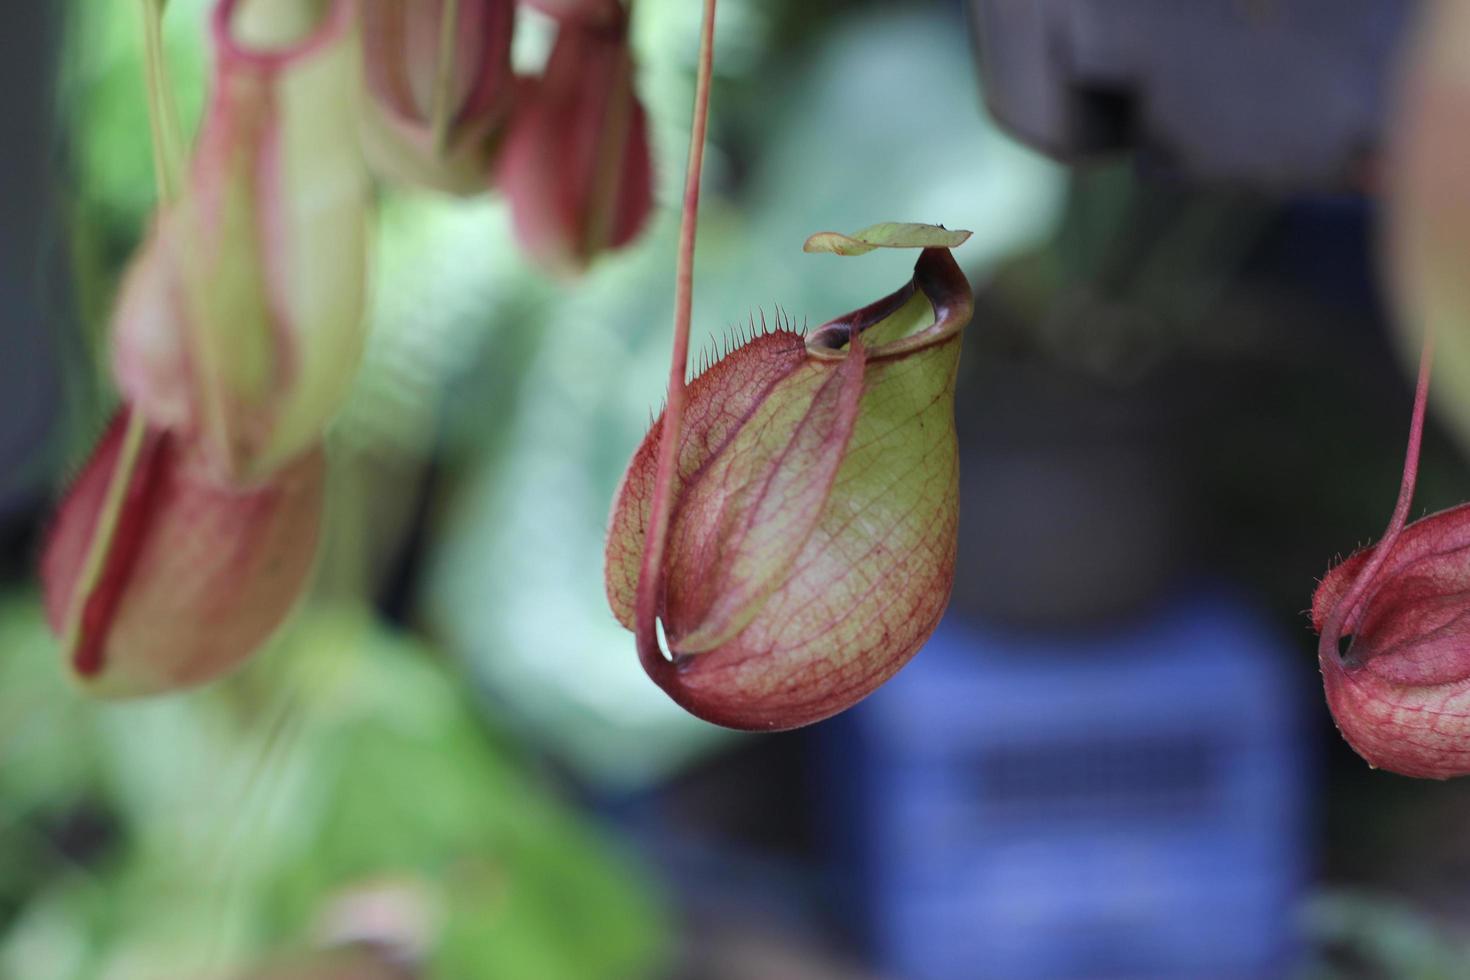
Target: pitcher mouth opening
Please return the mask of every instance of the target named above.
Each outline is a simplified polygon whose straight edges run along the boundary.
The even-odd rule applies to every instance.
[[[237,22],[244,0],[221,0],[214,9],[211,21],[212,36],[221,60],[245,65],[263,71],[277,71],[309,55],[345,35],[351,23],[353,0],[326,0],[316,24],[296,39],[277,44],[262,44],[241,40]]]
[[[894,292],[864,307],[827,322],[814,330],[806,339],[807,353],[816,358],[830,361],[843,359],[854,334],[859,335],[897,313],[918,294],[922,294],[932,309],[934,318],[932,323],[912,333],[868,348],[868,361],[898,358],[943,342],[960,333],[972,316],[973,302],[969,284],[947,248],[925,248],[915,266],[912,279]]]

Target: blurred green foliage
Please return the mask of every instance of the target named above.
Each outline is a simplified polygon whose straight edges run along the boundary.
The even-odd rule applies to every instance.
[[[1302,926],[1317,952],[1300,973],[1300,980],[1369,980],[1453,980],[1464,975],[1470,960],[1470,945],[1446,932],[1409,904],[1381,894],[1360,890],[1327,891],[1312,898],[1302,910]]]
[[[138,978],[221,975],[266,950],[310,946],[355,894],[386,890],[401,897],[391,914],[338,924],[422,949],[434,977],[619,977],[647,974],[663,955],[659,907],[632,867],[529,775],[522,754],[487,727],[434,654],[358,609],[313,609],[249,670],[207,692],[137,705],[99,706],[82,703],[62,682],[48,659],[54,645],[31,601],[15,599],[0,609],[0,640],[10,655],[0,662],[4,887],[0,975],[29,978]]]

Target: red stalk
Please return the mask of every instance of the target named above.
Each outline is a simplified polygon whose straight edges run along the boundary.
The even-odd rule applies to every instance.
[[[1324,670],[1342,671],[1343,667],[1339,645],[1342,630],[1352,612],[1372,585],[1377,574],[1387,560],[1406,525],[1416,485],[1434,350],[1433,324],[1426,325],[1404,466],[1398,498],[1388,526],[1381,540],[1375,545],[1371,556],[1353,580],[1350,587],[1331,611],[1323,625],[1319,640],[1319,663]]]
[[[704,0],[690,146],[682,211],[677,263],[672,357],[657,468],[638,583],[636,607],[636,641],[640,659],[648,675],[662,686],[675,667],[662,650],[657,637],[658,599],[663,586],[662,573],[672,507],[671,490],[677,463],[680,431],[686,402],[686,383],[692,315],[693,270],[702,168],[707,128],[712,71],[716,0]]]

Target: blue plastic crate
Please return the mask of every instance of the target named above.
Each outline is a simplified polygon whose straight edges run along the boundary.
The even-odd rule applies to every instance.
[[[1182,602],[1125,629],[1065,636],[1014,634],[948,619],[912,665],[830,731],[829,773],[841,791],[832,831],[859,870],[871,938],[882,967],[905,980],[1068,978],[1262,979],[1284,975],[1293,957],[1292,913],[1305,873],[1302,832],[1305,797],[1301,694],[1286,669],[1291,652],[1243,605],[1214,595]]]

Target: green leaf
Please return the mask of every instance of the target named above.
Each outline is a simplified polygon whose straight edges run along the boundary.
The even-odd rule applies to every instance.
[[[863,255],[877,248],[956,248],[970,238],[972,232],[961,230],[950,230],[938,225],[911,223],[884,222],[876,224],[850,235],[833,232],[819,232],[809,237],[802,248],[807,253],[827,252],[845,256]]]

